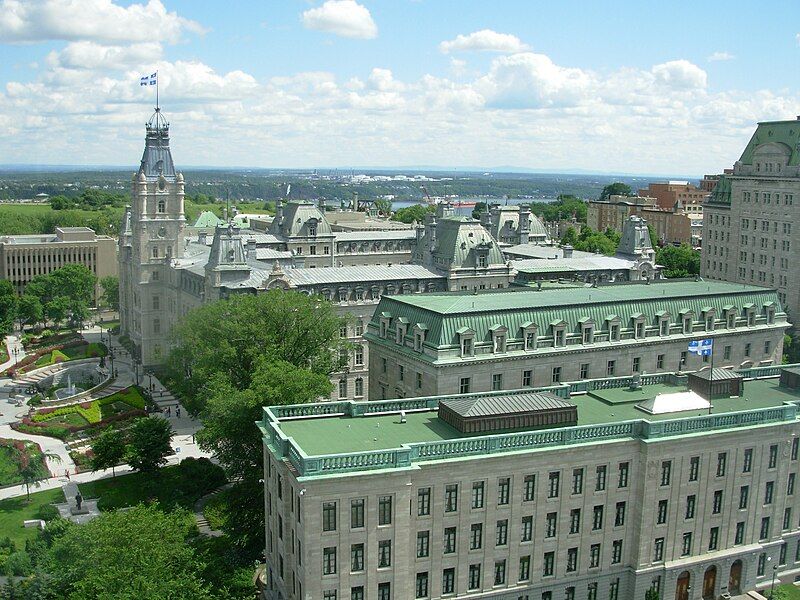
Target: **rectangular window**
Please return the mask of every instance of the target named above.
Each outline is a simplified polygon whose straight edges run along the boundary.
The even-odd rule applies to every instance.
[[[323,593],[323,600],[337,600],[337,591],[335,590],[325,590]]]
[[[387,525],[392,523],[392,496],[379,496],[379,514],[378,525]]]
[[[622,560],[623,540],[614,540],[612,544],[612,564],[619,564]]]
[[[791,508],[787,507],[784,511],[784,515],[782,529],[787,530],[791,528]]]
[[[763,517],[761,521],[761,525],[760,529],[759,540],[764,540],[769,538],[770,532],[770,517]]]
[[[417,507],[418,511],[418,516],[426,516],[430,515],[431,488],[427,487],[418,489]]]
[[[493,391],[497,391],[502,390],[502,374],[492,374],[492,381],[491,388]]]
[[[471,505],[472,509],[478,509],[483,508],[484,504],[484,491],[485,485],[483,481],[473,482],[472,489],[472,494]]]
[[[626,503],[624,502],[617,502],[616,505],[615,522],[615,526],[624,526],[625,518]]]
[[[615,374],[615,360],[608,360],[607,365],[607,376],[614,376]]]
[[[469,567],[469,572],[468,589],[472,590],[479,589],[481,584],[481,564],[470,564]]]
[[[391,540],[380,540],[378,543],[378,567],[380,568],[387,567],[391,566]]]
[[[716,476],[720,477],[724,476],[726,471],[727,453],[723,452],[718,454]]]
[[[708,551],[717,550],[718,546],[719,531],[719,527],[712,527],[709,534],[709,538]]]
[[[549,477],[548,498],[555,498],[559,496],[560,478],[560,472],[549,472]]]
[[[589,363],[581,363],[580,368],[580,378],[583,379],[587,379],[589,376]]]
[[[557,526],[557,512],[551,512],[546,514],[546,523],[545,538],[551,538],[556,536]]]
[[[428,572],[416,573],[416,599],[427,598],[429,594],[428,590],[429,586],[428,576]]]
[[[659,538],[656,538],[654,542],[654,549],[653,562],[659,562],[663,560],[664,544],[664,538],[663,537]]]
[[[765,574],[766,564],[766,554],[762,552],[759,556],[757,563],[757,576],[762,576]]]
[[[446,554],[454,553],[456,549],[456,527],[448,527],[444,529],[443,542],[443,553]]]
[[[659,354],[657,355],[656,368],[660,370],[664,368],[664,364],[665,356],[664,354]]]
[[[692,519],[695,517],[696,501],[696,495],[688,495],[686,502],[686,506],[685,519]]]
[[[510,500],[511,479],[507,477],[499,479],[498,486],[498,505],[508,505]]]
[[[336,522],[337,502],[323,502],[323,509],[322,517],[323,525],[323,531],[336,531]]]
[[[592,582],[587,585],[587,600],[597,600],[597,596],[598,586],[597,582]]]
[[[662,524],[666,523],[667,519],[668,507],[668,500],[663,499],[659,501],[658,505],[657,520],[657,524]]]
[[[522,516],[522,522],[521,541],[523,542],[532,541],[533,523],[533,516]]]
[[[696,456],[695,457],[691,457],[690,461],[689,480],[690,482],[698,480],[699,473],[700,457]]]
[[[332,574],[336,574],[336,547],[327,547],[323,549],[323,575]]]
[[[429,556],[429,546],[430,536],[429,531],[421,531],[417,533],[417,558],[423,558]]]
[[[565,600],[575,600],[576,597],[575,592],[576,594],[575,589],[577,589],[573,586],[569,586],[565,588]]]
[[[765,485],[765,489],[764,504],[767,505],[772,504],[773,500],[774,490],[774,481],[768,481]]]
[[[736,526],[734,545],[739,545],[743,543],[745,530],[745,522],[738,522]]]
[[[502,520],[498,520],[496,524],[496,546],[503,546],[507,545],[508,535],[508,520],[504,519]]]
[[[524,479],[524,494],[523,501],[533,501],[535,497],[535,475],[526,475]]]
[[[796,474],[791,472],[788,476],[787,487],[787,495],[790,496],[794,494]]]
[[[623,462],[619,464],[618,477],[618,488],[627,488],[628,484],[629,466],[629,462]]]
[[[573,572],[577,570],[578,558],[578,548],[569,548],[568,550],[567,559],[566,572]]]
[[[468,377],[462,377],[460,380],[460,393],[462,394],[466,394],[470,393],[470,378]]]
[[[791,454],[791,460],[797,460],[798,456],[798,449],[800,446],[800,438],[796,437],[792,439]]]
[[[604,464],[596,468],[596,474],[595,491],[604,491],[606,487],[607,468]]]
[[[787,544],[787,542],[783,542],[781,545],[779,552],[779,557],[778,564],[782,566],[786,564]]]
[[[356,572],[364,570],[364,543],[358,544],[351,544],[351,571]]]
[[[580,528],[581,514],[581,510],[578,508],[570,510],[570,534],[574,534],[579,533]]]
[[[632,361],[632,371],[633,373],[637,373],[640,371],[641,359],[640,357],[634,357]]]
[[[447,568],[443,569],[442,576],[442,594],[450,594],[454,593],[455,573],[455,568]]]
[[[505,584],[506,576],[506,560],[499,560],[495,562],[495,570],[494,585],[501,585]]]
[[[774,445],[770,445],[769,452],[769,459],[768,468],[772,469],[776,468],[778,455],[778,445],[772,444]]]
[[[389,582],[383,582],[378,584],[378,600],[391,600],[391,586]]]
[[[554,575],[555,560],[555,556],[554,552],[550,551],[544,553],[543,566],[543,575],[545,577]]]
[[[681,556],[687,556],[691,554],[692,542],[692,532],[687,532],[683,534]]]
[[[530,578],[530,556],[522,556],[519,560],[519,581],[528,581]]]
[[[522,376],[522,387],[528,387],[532,385],[533,377],[532,378],[533,370],[524,370]]]
[[[751,472],[752,468],[753,448],[749,448],[744,450],[744,455],[742,472],[747,473]]]
[[[749,492],[749,485],[744,485],[740,487],[739,509],[746,509],[748,504]]]
[[[455,512],[458,507],[458,484],[450,484],[446,486],[445,493],[445,512]]]
[[[661,486],[668,486],[670,483],[671,475],[671,471],[672,461],[662,461],[661,470]]]
[[[477,550],[483,546],[483,523],[474,523],[470,525],[469,534],[469,550]]]
[[[601,544],[592,544],[590,547],[590,557],[589,568],[596,568],[600,566]]]
[[[723,500],[723,490],[715,490],[713,498],[712,510],[712,514],[718,514],[721,512]]]
[[[582,467],[578,469],[573,469],[572,486],[572,494],[582,494],[583,488],[583,479],[584,471]]]
[[[604,505],[596,505],[593,509],[593,516],[592,529],[596,531],[597,530],[601,530],[603,527]]]

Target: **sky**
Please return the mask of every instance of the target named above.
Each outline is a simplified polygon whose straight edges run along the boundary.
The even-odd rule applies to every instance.
[[[800,1],[743,1],[541,0],[251,0],[0,0],[0,164],[138,165],[145,126],[155,104],[152,86],[140,86],[140,77],[158,71],[161,108],[171,123],[172,152],[177,165],[285,168],[400,168],[414,166],[485,169],[514,167],[546,170],[693,176],[719,172],[737,160],[758,121],[795,119],[800,111]]]

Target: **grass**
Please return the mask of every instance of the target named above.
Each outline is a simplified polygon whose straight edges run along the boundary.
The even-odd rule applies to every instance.
[[[104,344],[96,343],[90,343],[58,350],[55,350],[40,357],[34,364],[37,368],[51,365],[56,363],[103,356],[107,355],[107,349]]]
[[[228,497],[231,491],[227,489],[210,498],[203,508],[203,514],[207,520],[212,530],[222,530],[227,520]]]
[[[61,488],[31,493],[30,502],[23,496],[4,500],[0,500],[0,532],[10,537],[15,543],[17,548],[25,548],[25,541],[37,538],[38,528],[23,528],[23,520],[37,519],[40,507],[47,504],[65,502]]]
[[[46,408],[34,414],[32,421],[50,424],[60,424],[81,426],[96,423],[111,416],[135,410],[143,410],[146,402],[140,391],[134,387],[130,387],[103,398],[92,401],[86,408],[81,403],[57,408],[48,412]]]
[[[782,585],[776,586],[775,591],[781,590],[784,594],[784,597],[788,600],[800,600],[800,587],[790,584],[784,584]],[[766,588],[767,596],[768,598],[769,589],[770,588]]]

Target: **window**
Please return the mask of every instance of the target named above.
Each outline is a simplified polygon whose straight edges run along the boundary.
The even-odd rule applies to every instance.
[[[364,366],[364,350],[362,345],[357,344],[354,350],[354,364],[357,366]]]
[[[379,496],[379,516],[378,525],[387,525],[392,523],[392,496]]]
[[[580,368],[580,378],[583,379],[587,379],[589,376],[589,363],[581,363]]]
[[[632,363],[632,372],[634,373],[638,373],[641,369],[640,370],[641,358],[639,357],[634,357]]]
[[[657,520],[657,524],[662,524],[666,523],[667,519],[668,507],[668,500],[664,499],[659,501],[658,505]]]
[[[746,357],[749,357],[751,353],[751,342],[750,344],[749,342],[745,344],[744,353]]]
[[[423,374],[417,371],[416,376],[416,389],[422,389],[423,383]]]
[[[323,509],[322,517],[323,525],[323,531],[336,531],[336,520],[337,502],[323,502]]]
[[[327,547],[323,549],[323,575],[332,574],[336,574],[336,547]]]
[[[738,522],[736,526],[734,545],[739,545],[743,543],[745,530],[745,522]]]
[[[522,516],[522,522],[521,541],[523,542],[532,541],[533,520],[533,516]]]
[[[554,552],[550,551],[544,553],[543,567],[543,575],[545,577],[554,575],[555,560],[555,556]]]
[[[477,550],[483,546],[483,523],[473,523],[469,529],[469,550]]]
[[[522,556],[519,560],[519,581],[528,581],[530,578],[530,556]]]
[[[494,585],[501,585],[505,584],[506,576],[506,560],[499,560],[495,562],[495,570]]]
[[[426,516],[430,515],[430,509],[431,489],[432,488],[428,487],[418,489],[418,496],[417,500],[418,516]]]
[[[715,490],[713,498],[712,510],[712,514],[719,514],[721,511],[723,499],[723,490]]]
[[[391,566],[391,540],[380,540],[378,543],[378,566],[379,568]]]
[[[773,500],[774,490],[774,481],[768,481],[765,485],[765,489],[764,504],[767,505],[772,504]]]
[[[597,544],[592,544],[590,547],[590,556],[589,567],[592,568],[600,567],[601,544]]]
[[[532,385],[532,381],[533,381],[532,375],[533,371],[531,370],[525,370],[523,371],[522,380],[522,386],[524,387],[528,387]]]
[[[557,512],[549,512],[546,516],[546,523],[545,538],[551,538],[556,536],[557,526]]]
[[[323,600],[336,600],[337,598],[337,591],[335,590],[325,590],[323,593]]]
[[[587,585],[587,600],[597,600],[597,594],[598,586],[597,582],[592,582]]]
[[[727,458],[727,453],[723,452],[718,454],[716,476],[721,477],[725,475]]]
[[[481,564],[471,564],[469,567],[469,572],[468,589],[473,590],[480,588],[481,574]]]
[[[769,355],[771,351],[771,341],[768,340],[764,342],[764,353],[765,355]]]
[[[429,556],[429,537],[430,539],[429,531],[425,530],[417,533],[417,558],[423,558]]]
[[[787,488],[787,495],[790,496],[794,494],[795,482],[796,477],[795,473],[791,473],[788,475]]]
[[[791,460],[797,460],[798,456],[798,449],[800,446],[800,438],[796,437],[792,439],[791,454]]]
[[[466,394],[470,393],[470,378],[468,377],[464,377],[460,378],[460,393],[462,394]]]
[[[752,469],[753,448],[749,448],[744,450],[743,468],[742,471],[744,473],[750,473]]]
[[[659,562],[663,560],[664,544],[664,538],[663,537],[659,538],[655,538],[654,545],[653,562]]]
[[[557,367],[553,367],[552,372],[552,377],[551,381],[554,383],[559,383],[561,380],[561,368],[562,367],[558,366]]]
[[[625,516],[626,503],[624,502],[617,502],[616,505],[615,522],[615,526],[624,526]]]
[[[428,572],[416,573],[416,598],[427,598],[429,594],[428,591],[429,584],[428,581]]]
[[[398,365],[398,381],[404,381],[405,369],[406,368],[402,365]]]
[[[764,540],[768,538],[770,534],[770,517],[763,517],[761,521],[761,525],[760,529],[759,540]]]
[[[581,512],[580,508],[570,510],[570,534],[579,533],[580,527],[581,516]]]
[[[364,383],[363,378],[360,377],[355,379],[354,394],[355,397],[363,397],[364,393]]]
[[[526,475],[524,479],[524,494],[523,501],[533,501],[535,496],[535,475]]]
[[[718,546],[719,531],[719,527],[712,527],[709,534],[709,538],[708,551],[717,550]]]
[[[689,480],[690,482],[698,480],[700,460],[700,457],[696,456],[695,457],[691,457],[690,461]]]
[[[612,558],[611,560],[612,564],[619,564],[622,560],[623,540],[619,539],[620,540],[614,540],[612,544]]]
[[[445,493],[445,512],[455,512],[458,507],[458,484],[450,484],[446,486]]]
[[[603,525],[604,507],[603,505],[597,505],[593,507],[593,515],[592,530],[598,530],[602,529]]]
[[[769,457],[768,468],[772,469],[776,467],[777,463],[778,451],[778,445],[774,444],[769,447]]]
[[[787,507],[784,511],[784,515],[782,527],[783,530],[787,530],[791,528],[791,508]]]
[[[492,374],[492,390],[497,391],[502,390],[502,374]]]
[[[364,546],[363,542],[358,544],[351,544],[351,571],[356,572],[364,570]]]
[[[466,337],[461,339],[461,356],[472,356],[473,352],[473,348],[472,343],[473,341],[471,337]]]
[[[740,487],[739,509],[746,509],[748,504],[749,490],[749,485],[744,485]]]
[[[629,464],[628,462],[621,462],[619,466],[618,488],[625,488],[628,486]]]
[[[692,532],[687,532],[683,534],[681,554],[683,556],[687,556],[691,554],[692,542]]]
[[[483,508],[484,504],[484,489],[485,485],[483,481],[478,482],[473,482],[472,489],[472,500],[471,505],[472,509],[476,509]]]
[[[508,520],[504,519],[502,520],[498,520],[496,524],[496,546],[503,546],[507,545],[508,533]]]
[[[661,470],[661,486],[668,486],[670,483],[671,475],[671,471],[672,461],[662,461]]]
[[[338,383],[338,396],[341,400],[347,398],[347,379],[340,379]]]
[[[609,360],[607,363],[607,376],[614,376],[615,374],[615,360]]]
[[[575,600],[575,587],[573,586],[568,586],[565,590],[565,600]]]
[[[618,600],[619,596],[620,579],[616,578],[610,582],[609,587],[609,600]]]
[[[456,546],[456,527],[448,527],[444,529],[443,544],[443,553],[445,554],[454,553]]]
[[[583,489],[583,477],[584,471],[582,467],[578,469],[573,469],[572,486],[572,494],[581,494]]]
[[[499,479],[498,486],[498,505],[508,505],[510,498],[511,480],[507,477]]]
[[[781,565],[785,565],[786,563],[787,546],[787,542],[783,542],[781,545],[779,552],[779,557],[778,564]]]
[[[724,345],[723,358],[725,360],[730,360],[732,347],[730,345],[726,345],[725,347]]]
[[[758,558],[757,565],[757,576],[762,576],[765,574],[766,560],[766,553],[761,553]]]
[[[378,584],[378,600],[391,600],[391,586],[389,582],[383,582]]]
[[[548,498],[557,498],[559,494],[559,490],[560,484],[559,485],[560,476],[560,472],[549,472],[549,479]]]
[[[445,568],[442,573],[442,594],[450,594],[454,593],[455,572],[455,568]]]
[[[665,355],[663,354],[659,354],[657,355],[656,368],[659,369],[663,369],[664,367],[664,363]]]
[[[578,556],[578,548],[569,548],[568,550],[567,559],[566,572],[573,572],[577,570]]]
[[[596,472],[595,491],[604,491],[606,487],[607,466],[601,465],[596,468]]]

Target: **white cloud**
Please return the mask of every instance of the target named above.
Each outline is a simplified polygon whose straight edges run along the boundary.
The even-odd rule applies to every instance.
[[[0,39],[7,43],[28,43],[49,40],[84,40],[116,44],[129,42],[153,42],[164,41],[172,43],[179,41],[185,31],[203,33],[203,28],[197,23],[179,16],[174,12],[168,12],[160,0],[149,0],[147,4],[135,3],[125,7],[119,6],[111,0],[0,0]]]
[[[395,79],[391,70],[380,68],[374,68],[369,76],[368,80],[372,88],[378,91],[384,92],[391,91],[401,91],[406,87],[403,83]]]
[[[657,81],[675,89],[701,89],[706,87],[707,83],[707,75],[704,70],[685,59],[666,62],[655,66],[651,70]]]
[[[301,19],[305,28],[332,33],[345,37],[363,39],[371,39],[377,36],[377,27],[368,9],[354,0],[328,0],[320,6],[303,12]]]
[[[725,51],[717,51],[708,56],[707,59],[708,61],[712,62],[733,60],[735,57],[734,55]]]
[[[500,33],[489,29],[485,29],[465,35],[460,33],[455,39],[441,42],[439,46],[441,51],[446,54],[451,52],[474,51],[485,51],[503,53],[515,53],[522,52],[529,49],[529,46],[521,41],[516,35]]]
[[[90,41],[78,41],[69,43],[65,48],[58,52],[54,51],[48,54],[46,60],[48,65],[54,68],[60,68],[82,70],[123,70],[128,68],[153,64],[160,59],[162,52],[162,46],[158,43],[139,43],[126,46],[106,46]]]

